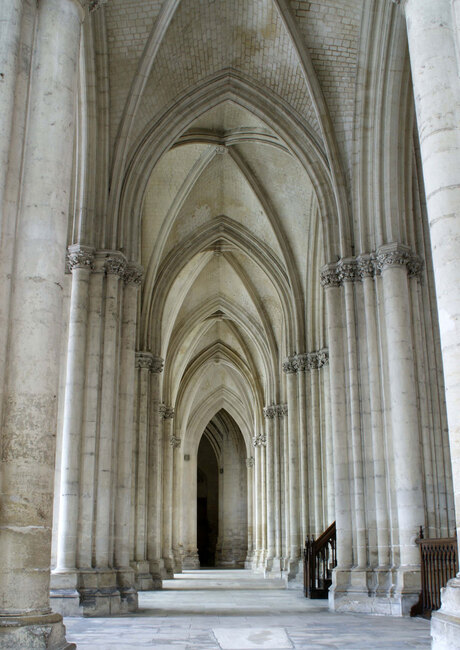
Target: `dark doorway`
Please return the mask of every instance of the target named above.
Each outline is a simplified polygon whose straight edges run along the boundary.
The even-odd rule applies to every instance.
[[[218,534],[218,505],[219,483],[218,465],[215,453],[206,435],[202,436],[198,451],[197,484],[197,539],[198,553],[201,567],[208,567],[215,566],[216,549]]]

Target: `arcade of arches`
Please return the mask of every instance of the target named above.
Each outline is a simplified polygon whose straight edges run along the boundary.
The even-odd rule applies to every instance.
[[[61,614],[92,616],[136,611],[139,591],[161,588],[162,579],[201,565],[243,567],[300,588],[302,540],[337,521],[338,561],[329,595],[329,609],[406,616],[420,593],[420,561],[415,539],[422,524],[428,537],[454,536],[460,517],[460,0],[21,0],[11,0],[0,5],[0,247],[0,415],[1,419],[0,644],[4,648],[67,648]],[[451,580],[431,624],[434,648],[460,648],[460,579]]]

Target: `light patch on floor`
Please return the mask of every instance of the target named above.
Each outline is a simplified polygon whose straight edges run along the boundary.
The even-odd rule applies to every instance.
[[[234,628],[213,628],[213,632],[222,650],[250,650],[258,648],[279,650],[293,647],[288,638],[283,628],[247,628],[234,630]]]

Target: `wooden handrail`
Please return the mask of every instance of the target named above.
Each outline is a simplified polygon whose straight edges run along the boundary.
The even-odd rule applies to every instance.
[[[431,613],[441,607],[441,589],[446,586],[447,582],[457,574],[458,570],[457,545],[457,538],[438,538],[424,539],[422,527],[420,527],[420,536],[416,541],[420,548],[421,568],[421,593],[419,601],[412,609],[411,614],[424,616],[430,619]]]
[[[332,583],[332,570],[337,565],[336,554],[336,525],[334,521],[316,540],[312,537],[311,539],[307,538],[304,551],[304,582],[305,596],[308,598],[327,598],[329,588]]]

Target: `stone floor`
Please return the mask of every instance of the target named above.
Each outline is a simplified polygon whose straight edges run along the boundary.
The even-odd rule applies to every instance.
[[[328,611],[326,601],[305,599],[299,591],[283,589],[281,581],[266,581],[247,571],[200,570],[187,572],[165,582],[163,591],[140,593],[140,611],[134,615],[112,618],[66,618],[67,639],[76,643],[79,650],[140,650],[148,648],[175,650],[248,650],[254,648],[275,650],[289,648],[311,650],[331,648],[345,650],[395,650],[413,648],[430,648],[430,622],[421,619],[378,617],[355,614],[335,614]]]

